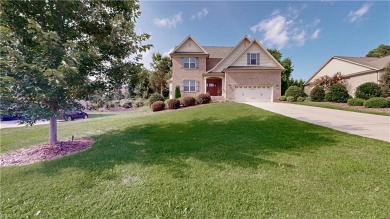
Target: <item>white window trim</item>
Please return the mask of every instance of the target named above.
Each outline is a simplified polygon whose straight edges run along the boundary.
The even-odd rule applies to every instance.
[[[186,79],[182,81],[182,91],[188,93],[194,93],[198,92],[199,88],[199,82],[196,80],[192,80]],[[187,87],[188,87],[188,90],[184,89]]]
[[[253,66],[260,65],[260,53],[247,53],[247,65]],[[252,60],[255,60],[255,64],[252,64]]]
[[[197,69],[199,65],[199,58],[197,57],[182,57],[182,68],[185,69]],[[194,67],[191,67],[191,64],[194,64]],[[186,64],[188,64],[188,67],[185,67]]]

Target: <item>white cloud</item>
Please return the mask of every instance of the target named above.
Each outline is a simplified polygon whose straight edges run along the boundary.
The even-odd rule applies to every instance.
[[[141,58],[140,63],[144,64],[144,66],[146,69],[150,69],[150,64],[152,61],[152,56],[153,52],[151,50],[147,50],[149,51],[143,52],[141,54],[142,56],[142,60]]]
[[[171,52],[175,49],[173,48],[170,49],[162,54],[164,56],[168,56],[169,57]]]
[[[176,25],[182,22],[182,12],[180,12],[169,18],[158,18],[154,19],[154,23],[157,27],[162,28],[172,28],[172,27],[176,28]]]
[[[314,27],[318,25],[321,21],[319,18],[316,18],[313,22],[312,24]]]
[[[199,11],[191,17],[191,20],[197,19],[201,19],[203,17],[207,16],[209,12],[207,8],[204,8],[200,11]]]
[[[311,39],[317,39],[319,36],[320,31],[321,33],[321,29],[316,29],[311,36]]]
[[[273,16],[279,14],[281,12],[279,11],[281,10],[277,9],[273,11],[271,15]]]
[[[296,29],[296,31],[293,36],[293,41],[294,39],[297,43],[299,47],[300,46],[304,45],[304,44],[306,40],[306,35],[305,30],[300,30]]]
[[[251,31],[254,33],[259,32],[264,32],[264,37],[263,41],[271,46],[275,46],[279,49],[285,47],[288,42],[289,42],[290,38],[288,35],[288,29],[292,22],[291,20],[288,20],[284,17],[280,15],[277,16],[266,20],[261,21],[257,24],[251,27]]]
[[[357,21],[365,15],[369,10],[372,4],[373,3],[366,3],[362,5],[362,7],[355,11],[350,11],[349,15],[348,16],[350,22],[354,22]]]

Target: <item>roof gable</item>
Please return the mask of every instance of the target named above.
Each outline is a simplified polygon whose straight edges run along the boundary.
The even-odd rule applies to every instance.
[[[203,47],[198,44],[194,38],[190,35],[189,35],[173,50],[171,54],[180,53],[199,53],[208,54],[204,49]]]
[[[229,53],[213,68],[207,72],[222,72],[231,61],[244,49],[249,45],[251,41],[249,37],[248,36],[244,36],[233,49],[231,49]]]
[[[262,45],[258,40],[254,39],[240,54],[236,56],[234,60],[225,67],[229,68],[230,67],[247,66],[247,58],[246,54],[249,52],[250,53],[259,53],[260,55],[260,63],[259,67],[269,67],[284,70],[284,68]]]
[[[366,63],[368,63],[376,60],[373,59],[364,57],[365,58],[359,57],[347,57],[333,56],[326,62],[315,72],[309,78],[306,82],[305,85],[306,85],[318,78],[319,78],[326,75],[331,76],[338,72],[340,72],[343,76],[351,74],[355,74],[361,72],[374,71],[379,70],[381,70],[370,65]]]

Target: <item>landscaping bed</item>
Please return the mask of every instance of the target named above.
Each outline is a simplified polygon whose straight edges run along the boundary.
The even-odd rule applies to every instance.
[[[346,103],[325,102],[316,102],[306,101],[304,102],[293,102],[293,104],[305,105],[310,106],[321,107],[334,109],[352,111],[356,112],[369,113],[381,115],[390,115],[390,108],[368,108],[364,106],[350,106]],[[288,103],[290,102],[285,102]]]

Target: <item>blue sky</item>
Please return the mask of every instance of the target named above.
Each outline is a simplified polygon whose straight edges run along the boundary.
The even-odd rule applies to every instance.
[[[283,53],[283,57],[291,57],[294,67],[292,78],[305,80],[332,56],[365,56],[369,50],[375,48],[380,44],[390,44],[390,1],[384,1],[271,1],[144,1],[140,2],[142,15],[137,22],[136,31],[148,33],[152,36],[148,43],[152,43],[154,48],[143,55],[143,62],[148,68],[151,58],[151,54],[155,52],[167,54],[187,36],[192,35],[200,45],[209,46],[235,46],[244,35],[257,39],[267,48],[277,48]]]

